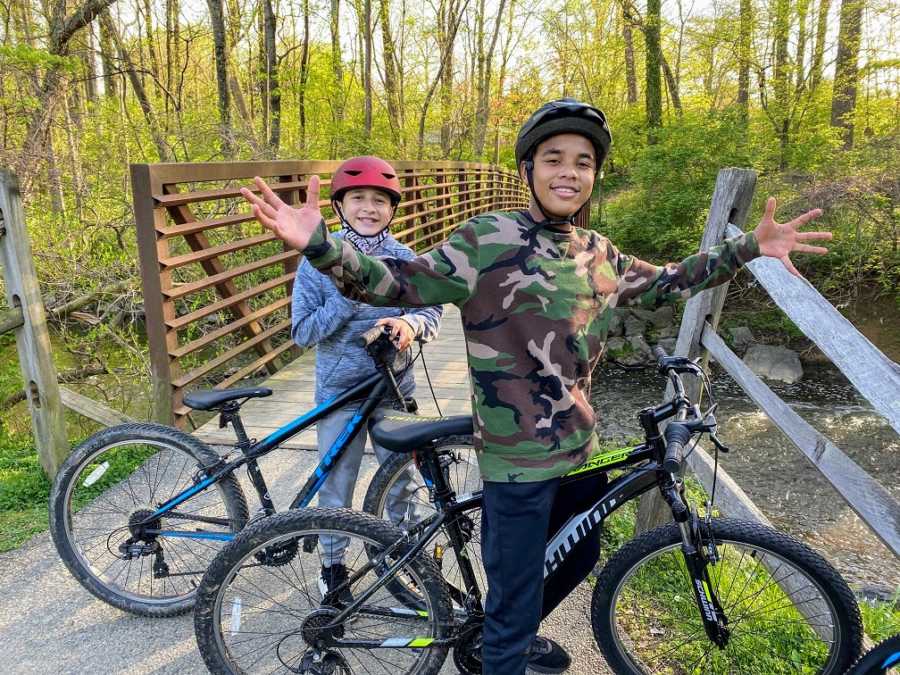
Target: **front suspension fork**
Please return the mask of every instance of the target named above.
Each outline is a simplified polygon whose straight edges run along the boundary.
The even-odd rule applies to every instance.
[[[712,642],[720,648],[725,648],[729,641],[731,633],[724,610],[719,601],[715,587],[709,575],[709,565],[718,563],[714,546],[708,551],[700,519],[692,509],[688,509],[689,518],[678,523],[682,538],[682,551],[697,606],[707,635]]]

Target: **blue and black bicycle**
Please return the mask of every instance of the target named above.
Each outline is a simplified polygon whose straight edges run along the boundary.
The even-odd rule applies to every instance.
[[[900,673],[900,633],[883,641],[870,650],[854,664],[851,669],[847,671],[847,675],[888,675]]]
[[[50,530],[59,555],[72,574],[92,594],[115,607],[142,616],[162,617],[182,614],[193,608],[197,585],[215,554],[250,522],[277,512],[257,460],[332,412],[358,402],[357,412],[287,508],[307,507],[354,437],[363,429],[370,414],[388,400],[402,401],[397,384],[398,375],[412,364],[408,351],[399,354],[378,326],[361,339],[379,369],[377,373],[296,419],[259,441],[249,439],[240,417],[241,404],[252,398],[267,397],[273,392],[264,387],[194,392],[185,397],[185,404],[196,410],[217,412],[222,426],[231,425],[238,440],[224,457],[195,437],[171,427],[149,423],[119,425],[99,431],[76,448],[55,477],[50,499]],[[390,463],[394,476],[382,475],[369,490],[389,490],[411,510],[416,502],[428,501],[416,493],[429,490],[410,461]],[[261,505],[253,518],[235,472],[244,466]],[[262,566],[284,566],[297,551],[282,548],[261,552],[256,561]],[[457,448],[445,457],[445,463],[475,467],[474,451]],[[390,498],[385,494],[366,494],[366,503],[382,505]],[[395,520],[412,520],[400,505],[395,511]],[[316,548],[315,540],[300,542],[307,549]],[[405,495],[395,495],[399,484],[405,485]],[[408,408],[415,403],[407,400],[400,407]]]

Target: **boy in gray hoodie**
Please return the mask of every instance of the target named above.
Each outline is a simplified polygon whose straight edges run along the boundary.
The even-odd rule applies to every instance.
[[[437,335],[442,310],[441,306],[404,310],[387,307],[376,307],[348,300],[339,293],[329,278],[315,270],[305,258],[297,270],[292,299],[292,335],[295,342],[304,347],[317,346],[315,403],[320,404],[374,373],[376,367],[365,350],[352,342],[376,324],[389,330],[397,348],[403,350],[415,339],[430,341]],[[355,157],[341,164],[333,175],[331,187],[332,206],[341,219],[342,229],[338,234],[364,254],[412,260],[416,253],[390,236],[389,225],[401,197],[399,180],[390,164],[376,157]],[[331,471],[319,492],[319,506],[350,507],[367,434],[363,427]],[[323,565],[320,585],[322,593],[343,583],[349,575],[342,558],[347,542],[343,537],[321,537]],[[317,443],[320,457],[326,453],[354,415],[356,405],[335,412],[320,421],[317,428]],[[406,515],[410,477],[398,481],[387,497],[390,519],[397,522]],[[410,368],[397,381],[405,398],[413,395],[415,384],[413,372]],[[389,450],[373,445],[379,462],[387,461]]]

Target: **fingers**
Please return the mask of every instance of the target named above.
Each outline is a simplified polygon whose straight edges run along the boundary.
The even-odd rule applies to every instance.
[[[776,208],[776,201],[774,197],[769,197],[766,203],[763,219],[774,220],[774,216]]]
[[[277,210],[285,206],[285,203],[276,195],[262,178],[257,175],[254,179],[255,184],[262,194],[266,203]]]
[[[252,211],[257,220],[268,229],[276,231],[276,221],[274,217],[271,217],[265,214],[260,206],[254,205],[253,204]]]
[[[318,206],[320,190],[320,181],[318,175],[314,175],[310,177],[307,189],[307,196],[306,207],[318,210]]]
[[[277,217],[277,213],[276,209],[269,205],[261,198],[245,187],[240,189],[241,194],[253,207],[254,214],[261,213],[270,219],[274,219]]]
[[[796,241],[819,240],[823,239],[828,240],[833,239],[833,233],[826,231],[819,231],[815,232],[798,232],[796,235]]]
[[[807,253],[822,255],[828,253],[828,249],[824,247],[816,246],[812,246],[804,244],[796,244],[792,250],[796,252]]]
[[[822,209],[814,209],[803,214],[792,220],[789,224],[796,229],[801,227],[808,222],[822,215]]]
[[[793,275],[799,278],[803,278],[790,259],[789,256],[785,256],[779,260],[781,260],[787,270]]]

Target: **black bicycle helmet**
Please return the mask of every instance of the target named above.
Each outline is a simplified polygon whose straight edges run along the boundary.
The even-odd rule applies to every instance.
[[[543,207],[536,195],[533,184],[533,156],[535,148],[543,141],[558,134],[569,133],[579,134],[587,138],[595,148],[597,173],[611,145],[611,135],[604,113],[597,108],[572,98],[567,97],[547,102],[533,113],[520,129],[515,146],[515,154],[517,167],[524,161],[528,186],[538,207],[545,217],[544,224],[570,224],[574,222],[580,210],[568,218],[560,220],[551,218]]]
[[[547,102],[531,115],[521,128],[516,141],[515,152],[517,166],[523,161],[530,160],[538,144],[552,136],[564,133],[574,133],[587,137],[594,146],[597,154],[597,163],[598,169],[608,152],[612,139],[604,113],[590,105],[569,97]]]

